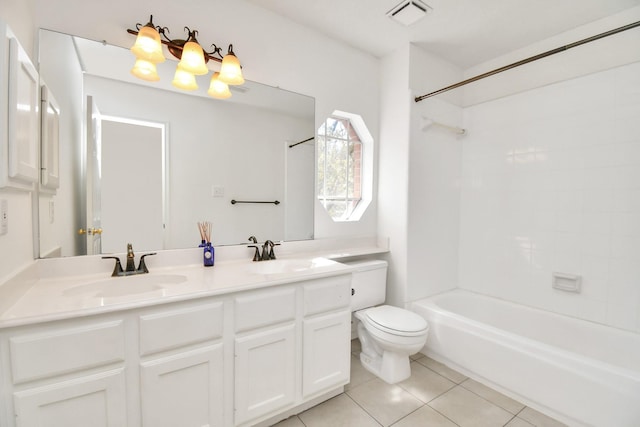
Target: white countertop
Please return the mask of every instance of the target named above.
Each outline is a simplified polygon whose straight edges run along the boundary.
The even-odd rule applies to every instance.
[[[354,268],[331,259],[340,259],[388,252],[387,248],[370,245],[358,245],[350,247],[338,247],[305,248],[310,250],[294,255],[285,248],[276,260],[253,262],[245,255],[251,252],[244,246],[233,248],[216,248],[216,264],[212,267],[204,267],[201,262],[202,250],[198,248],[174,251],[159,251],[158,255],[145,258],[151,273],[124,277],[111,277],[114,260],[103,260],[100,256],[37,260],[33,265],[0,286],[0,328],[4,328],[122,310],[185,300],[239,292],[317,278],[350,273]],[[241,258],[230,254],[236,250],[243,254]],[[136,253],[136,266],[140,258]],[[120,254],[123,262],[126,258]]]

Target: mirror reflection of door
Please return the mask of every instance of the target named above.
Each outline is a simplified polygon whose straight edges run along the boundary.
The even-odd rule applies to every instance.
[[[132,243],[135,251],[164,249],[164,192],[165,188],[164,171],[165,126],[161,124],[103,116],[102,121],[101,211],[102,237],[102,253],[124,252],[128,243]]]
[[[100,177],[101,173],[101,115],[93,97],[87,95],[86,104],[86,121],[87,125],[86,134],[87,141],[85,178],[86,192],[86,204],[85,208],[86,212],[86,224],[81,224],[80,233],[86,236],[86,254],[91,255],[101,253],[101,181]]]

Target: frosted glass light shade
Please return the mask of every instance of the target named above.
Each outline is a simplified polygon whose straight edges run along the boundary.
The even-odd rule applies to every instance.
[[[203,75],[208,73],[209,71],[205,63],[203,50],[197,42],[189,41],[184,45],[180,62],[177,67],[194,75]]]
[[[185,70],[178,67],[174,76],[172,83],[172,85],[180,89],[187,90],[194,90],[198,88],[197,81],[196,83],[195,75]]]
[[[238,58],[232,53],[227,53],[229,54],[225,55],[222,61],[219,79],[223,82],[229,85],[239,85],[243,84],[245,80],[243,76]]]
[[[147,60],[141,59],[137,59],[134,66],[131,70],[131,74],[143,80],[150,81],[157,81],[161,79],[157,73],[156,65],[152,62]]]
[[[162,47],[158,31],[152,26],[142,26],[140,29],[134,45],[131,49],[137,59],[142,59],[156,64],[166,61],[162,51]]]
[[[220,73],[215,72],[212,76],[208,93],[211,97],[219,99],[226,99],[232,96],[232,95],[227,84],[221,81],[219,78]]]

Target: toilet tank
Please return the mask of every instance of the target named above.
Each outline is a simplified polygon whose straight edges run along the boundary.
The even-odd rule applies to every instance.
[[[387,262],[380,260],[368,260],[364,261],[360,261],[346,262],[345,264],[349,265],[355,268],[353,272],[352,281],[351,311],[354,311],[384,303],[386,295]]]

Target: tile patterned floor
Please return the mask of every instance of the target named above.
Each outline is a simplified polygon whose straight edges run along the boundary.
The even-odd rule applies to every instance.
[[[291,417],[275,425],[277,427],[375,427],[383,426],[404,427],[426,426],[433,427],[560,427],[565,425],[540,413],[465,376],[432,359],[418,354],[412,357],[410,378],[398,384],[390,385],[379,379],[364,369],[359,360],[360,343],[357,339],[352,342],[351,381],[345,388],[345,392],[296,416]]]

